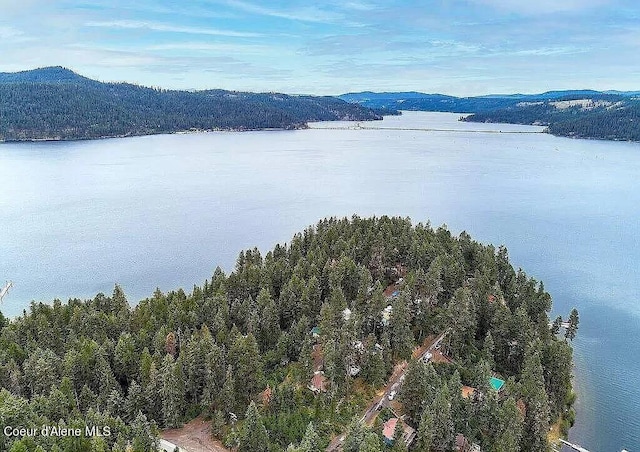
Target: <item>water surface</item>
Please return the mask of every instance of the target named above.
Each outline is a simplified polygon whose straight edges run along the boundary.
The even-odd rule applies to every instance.
[[[218,264],[229,272],[240,249],[256,245],[265,250],[325,216],[388,214],[406,216],[437,225],[445,223],[456,233],[465,230],[481,241],[507,245],[513,262],[543,282],[554,298],[555,313],[566,314],[575,305],[581,312],[579,337],[575,344],[579,416],[570,438],[595,452],[640,451],[640,345],[639,205],[640,144],[558,138],[544,134],[476,133],[471,130],[534,132],[540,128],[508,125],[460,123],[457,114],[409,113],[376,123],[362,123],[363,127],[454,129],[459,131],[345,130],[323,129],[239,133],[223,132],[60,143],[0,144],[0,282],[10,278],[16,284],[1,307],[6,315],[17,315],[33,300],[91,296],[100,291],[109,293],[118,281],[133,302],[150,295],[157,286],[163,291],[202,283]],[[335,122],[332,127],[354,125]]]

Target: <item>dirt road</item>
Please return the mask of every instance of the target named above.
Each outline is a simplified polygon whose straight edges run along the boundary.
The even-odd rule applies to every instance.
[[[377,414],[382,408],[390,405],[391,400],[389,400],[391,393],[395,391],[393,399],[400,388],[404,379],[408,365],[407,361],[402,361],[396,365],[390,378],[381,395],[377,395],[366,409],[361,419],[364,424],[368,425],[372,424]],[[421,347],[415,349],[413,353],[413,357],[419,359],[423,359],[427,353],[431,353],[437,349],[445,336],[446,331],[435,338],[431,337],[426,340]],[[330,452],[335,452],[341,450],[346,435],[346,431],[333,439],[325,451]]]
[[[181,452],[230,452],[224,447],[221,442],[212,438],[210,434],[210,423],[203,420],[201,416],[184,425],[181,429],[172,429],[161,432],[160,437],[163,439],[180,447]]]

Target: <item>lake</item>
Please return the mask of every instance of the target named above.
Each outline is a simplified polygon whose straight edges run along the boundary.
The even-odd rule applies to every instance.
[[[566,315],[573,306],[580,310],[581,322],[575,352],[578,421],[569,438],[594,452],[640,451],[640,264],[640,144],[566,139],[538,133],[489,133],[485,132],[535,132],[541,129],[526,126],[460,123],[456,114],[411,112],[379,122],[361,123],[362,129],[344,130],[348,123],[314,124],[312,130],[166,135],[96,141],[0,144],[0,282],[11,279],[15,285],[1,306],[5,315],[18,315],[33,300],[93,296],[98,292],[111,293],[116,282],[122,285],[132,303],[151,295],[156,286],[164,291],[201,284],[218,265],[230,272],[239,250],[256,245],[265,251],[326,216],[402,215],[437,226],[446,223],[453,232],[468,231],[476,240],[507,245],[513,263],[543,282],[554,299],[554,314]],[[395,130],[400,129],[447,129],[443,131]]]

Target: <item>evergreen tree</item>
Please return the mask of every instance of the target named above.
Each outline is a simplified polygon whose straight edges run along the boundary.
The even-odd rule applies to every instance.
[[[414,338],[410,328],[409,312],[405,296],[398,296],[393,303],[393,309],[389,323],[390,339],[394,356],[399,359],[410,359],[414,343]]]
[[[134,451],[143,451],[154,452],[158,450],[159,444],[157,440],[157,432],[154,425],[150,424],[145,416],[140,411],[131,425],[131,434],[133,438],[132,446]]]
[[[436,413],[433,426],[433,449],[441,452],[450,451],[453,447],[455,438],[454,425],[451,413],[451,398],[446,382],[438,392],[430,409],[432,413]]]
[[[313,425],[313,423],[309,423],[306,430],[300,445],[300,452],[321,452],[322,450],[320,438]]]
[[[343,452],[359,452],[361,447],[365,440],[367,433],[366,429],[360,420],[354,419],[350,425],[343,444]]]
[[[383,446],[379,436],[372,432],[367,432],[365,437],[358,451],[359,452],[383,452]]]
[[[568,326],[565,333],[565,338],[573,341],[577,334],[579,321],[579,315],[577,309],[573,308],[570,313],[568,322]]]
[[[521,380],[522,394],[526,405],[525,426],[523,434],[522,447],[522,452],[541,452],[548,450],[547,436],[549,429],[549,403],[544,384],[543,371],[539,356],[538,348],[540,344],[534,343],[527,351]]]
[[[421,361],[413,360],[409,362],[404,382],[398,394],[399,400],[403,405],[404,411],[414,424],[418,424],[424,408],[432,402],[435,396],[435,390],[439,385],[439,378],[431,364],[425,364]]]
[[[248,407],[239,437],[239,450],[242,452],[267,452],[268,448],[268,434],[265,428],[260,414],[254,402],[251,402]]]
[[[495,440],[495,448],[496,452],[520,452],[520,441],[522,433],[522,416],[517,407],[516,403],[511,396],[503,404],[499,412],[497,431],[497,437]]]
[[[434,433],[435,416],[430,407],[426,407],[421,416],[417,434],[416,452],[430,452],[433,445]]]
[[[162,408],[164,424],[166,427],[173,428],[179,427],[182,414],[182,405],[184,401],[184,393],[183,382],[178,364],[174,360],[172,354],[167,354],[164,359],[161,371],[161,377],[162,385],[160,389],[160,393],[162,401]]]
[[[382,351],[376,347],[375,336],[371,335],[367,338],[367,345],[364,352],[361,375],[366,382],[375,386],[379,386],[385,381],[386,371]]]

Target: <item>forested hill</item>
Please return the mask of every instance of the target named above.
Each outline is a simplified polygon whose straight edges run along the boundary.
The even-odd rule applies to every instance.
[[[554,135],[581,138],[633,141],[640,141],[640,98],[628,97],[617,95],[600,95],[592,97],[577,96],[552,100],[532,102],[520,102],[513,106],[492,111],[480,112],[463,118],[464,121],[475,122],[487,122],[525,124],[536,124],[548,126],[548,132]]]
[[[445,228],[413,223],[407,218],[355,218],[324,220],[264,254],[255,248],[240,253],[233,271],[228,275],[218,268],[210,279],[188,291],[157,292],[132,308],[118,285],[110,297],[100,293],[92,300],[32,304],[21,316],[8,322],[0,315],[0,419],[3,425],[33,428],[53,424],[77,428],[109,426],[109,437],[0,436],[0,450],[14,452],[156,452],[157,428],[174,428],[203,413],[214,435],[239,452],[322,452],[332,438],[345,436],[343,451],[407,452],[396,429],[393,448],[382,442],[383,423],[393,418],[411,433],[412,450],[452,452],[458,434],[487,451],[539,452],[548,450],[549,423],[572,424],[572,340],[577,332],[578,312],[573,313],[564,337],[559,334],[561,318],[549,325],[551,298],[541,283],[511,266],[506,249],[480,244],[467,234],[453,235]],[[377,419],[368,426],[360,420],[368,407],[375,406],[377,394],[394,389],[399,393],[393,403],[385,396],[383,410],[370,410]],[[433,345],[431,357],[418,360],[417,345],[425,351],[429,343]]]
[[[372,108],[395,110],[447,112],[462,113],[475,113],[491,111],[514,106],[523,102],[543,102],[556,99],[571,98],[591,98],[606,95],[619,96],[623,98],[628,98],[640,96],[640,92],[602,92],[590,90],[566,90],[564,91],[553,91],[537,94],[500,94],[471,97],[458,97],[440,94],[429,94],[417,92],[364,92],[343,94],[337,97],[349,102]]]
[[[485,122],[547,125],[549,133],[560,136],[603,139],[640,141],[640,92],[623,92],[613,91],[601,92],[589,90],[575,90],[571,91],[551,91],[539,94],[494,95],[473,97],[456,97],[437,94],[427,94],[415,92],[379,93],[367,92],[346,94],[339,96],[343,100],[372,108],[463,113],[474,113],[463,120],[474,122]]]
[[[331,97],[297,96],[273,93],[254,93],[213,90],[192,92],[157,89],[123,83],[104,83],[91,80],[59,66],[15,73],[0,73],[0,141],[89,139],[94,138],[141,135],[194,130],[249,130],[274,128],[287,129],[304,128],[309,121],[342,120],[373,120],[382,119],[380,112]]]

